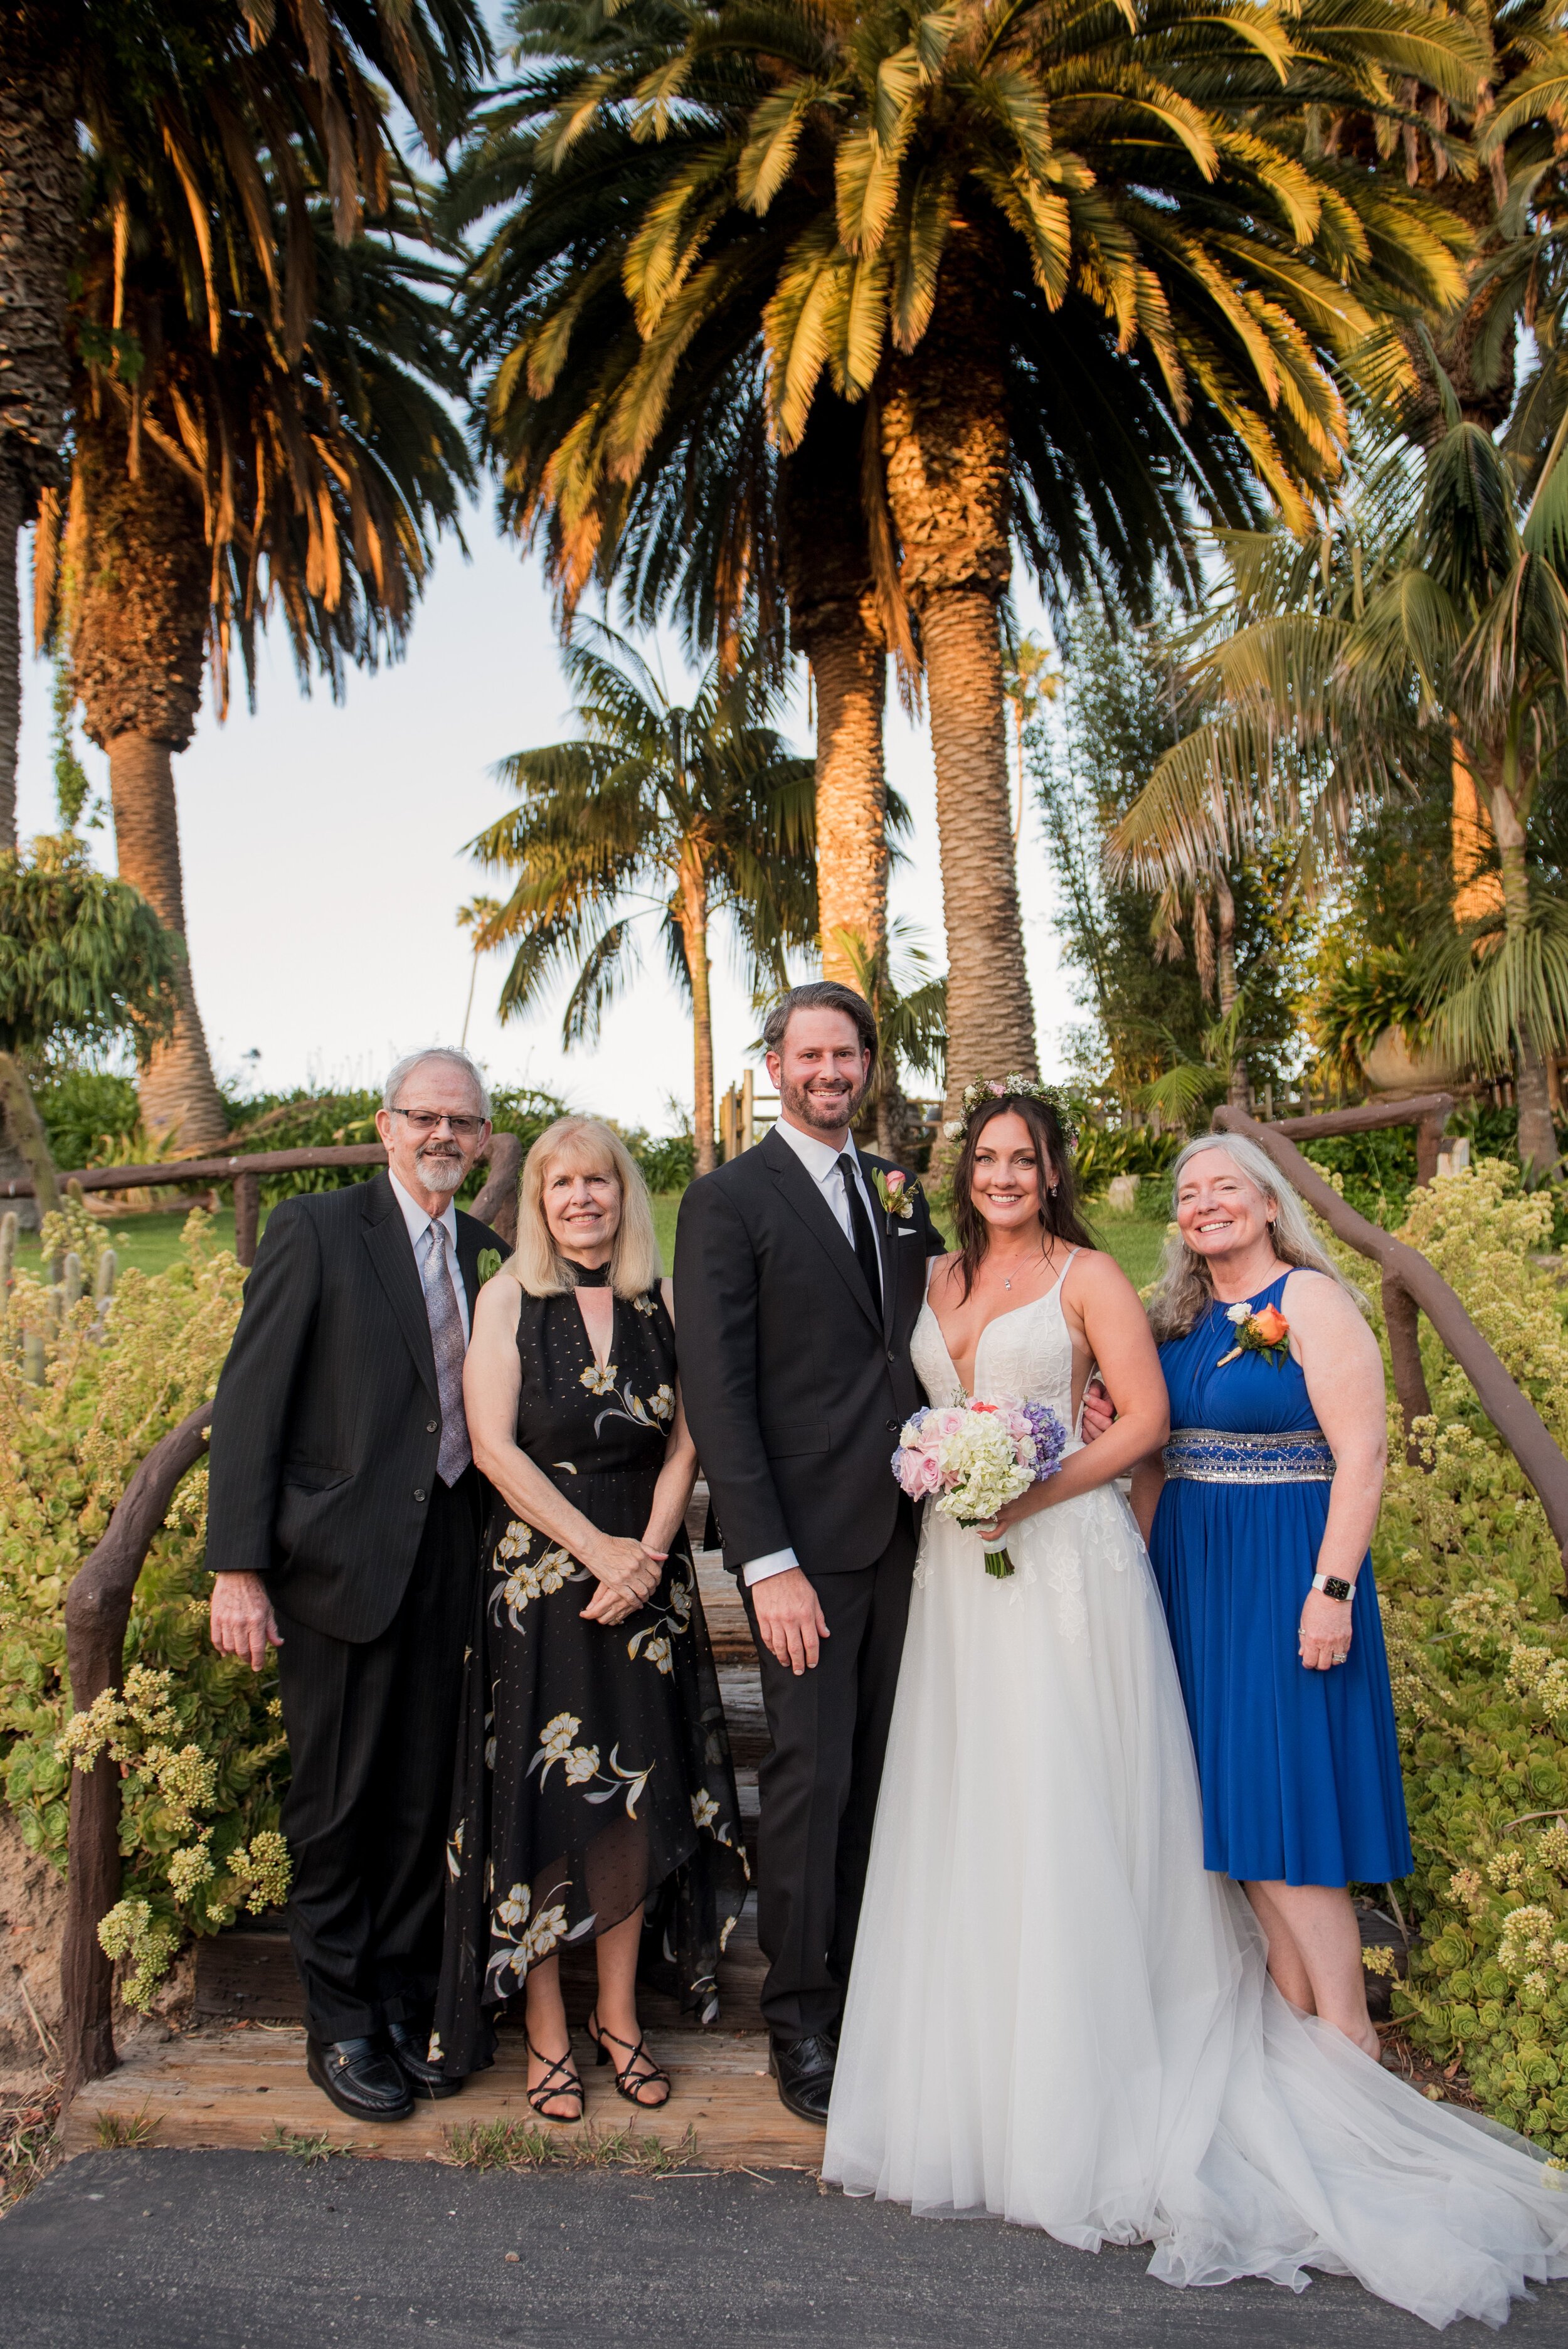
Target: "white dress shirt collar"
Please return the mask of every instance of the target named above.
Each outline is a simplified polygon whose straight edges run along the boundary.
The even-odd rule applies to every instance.
[[[449,1278],[456,1299],[465,1341],[471,1336],[471,1321],[466,1288],[458,1257],[458,1238],[455,1204],[449,1196],[444,1210],[434,1217],[418,1203],[388,1168],[389,1178],[406,1223],[422,1280],[425,1262],[425,1236],[433,1223],[444,1229],[449,1245],[447,1262]]]
[[[858,1166],[859,1159],[852,1134],[849,1135],[841,1152],[832,1144],[781,1118],[772,1130],[792,1149],[819,1186],[823,1185],[836,1167],[840,1156],[847,1153]]]
[[[438,1223],[445,1230],[455,1264],[457,1248],[457,1225],[454,1201],[449,1197],[444,1209],[439,1215],[432,1216],[427,1209],[420,1206],[395,1174],[388,1169],[389,1179],[400,1207],[411,1239],[418,1248],[431,1222]]]

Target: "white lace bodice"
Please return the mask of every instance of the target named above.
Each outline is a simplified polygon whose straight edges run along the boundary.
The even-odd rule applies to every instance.
[[[975,1394],[981,1399],[1014,1398],[1046,1403],[1069,1430],[1068,1451],[1080,1449],[1078,1418],[1072,1408],[1073,1348],[1060,1298],[1071,1256],[1047,1294],[997,1316],[984,1328],[976,1346]],[[1081,1640],[1088,1621],[1082,1596],[1082,1571],[1077,1539],[1057,1540],[1048,1517],[1042,1515],[1026,1519],[1007,1538],[1016,1573],[1001,1584],[1013,1605],[1043,1579],[1049,1591],[1059,1632],[1068,1642]],[[955,1404],[966,1398],[936,1317],[927,1300],[917,1319],[911,1341],[911,1363],[932,1404]],[[930,1576],[935,1542],[954,1542],[973,1549],[974,1539],[929,1506],[923,1516],[914,1580],[923,1589]],[[1105,1507],[1108,1495],[1098,1491],[1064,1506],[1078,1518]],[[988,1603],[979,1593],[981,1576],[975,1583],[976,1604]]]
[[[982,1330],[975,1354],[975,1393],[982,1398],[1006,1396],[1046,1403],[1076,1433],[1072,1404],[1073,1344],[1060,1303],[1063,1275],[1045,1296],[997,1316]],[[919,1380],[933,1404],[954,1404],[964,1399],[964,1391],[934,1312],[927,1301],[917,1319],[911,1341],[911,1362]]]

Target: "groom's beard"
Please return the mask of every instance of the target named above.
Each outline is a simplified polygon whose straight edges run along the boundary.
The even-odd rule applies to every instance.
[[[836,1081],[829,1085],[819,1081],[806,1085],[790,1082],[780,1074],[779,1083],[782,1106],[795,1121],[824,1133],[833,1133],[851,1127],[870,1088],[870,1076],[857,1087]]]
[[[429,1192],[451,1194],[459,1187],[467,1172],[467,1164],[462,1154],[454,1148],[431,1143],[417,1151],[415,1162],[421,1181]]]

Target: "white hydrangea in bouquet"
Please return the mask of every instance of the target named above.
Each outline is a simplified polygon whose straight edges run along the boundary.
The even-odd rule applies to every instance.
[[[1005,1506],[1059,1469],[1068,1443],[1068,1431],[1057,1413],[1043,1403],[1002,1397],[929,1407],[916,1413],[903,1425],[892,1469],[903,1490],[915,1499],[931,1499],[938,1511],[969,1530],[990,1523]],[[1015,1570],[1005,1544],[985,1549],[985,1572],[1000,1579]]]

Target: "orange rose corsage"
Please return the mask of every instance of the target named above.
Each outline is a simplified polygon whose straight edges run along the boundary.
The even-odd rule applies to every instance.
[[[1227,1308],[1227,1318],[1234,1327],[1236,1342],[1215,1366],[1220,1368],[1238,1359],[1244,1351],[1264,1354],[1276,1369],[1283,1363],[1289,1350],[1289,1324],[1273,1303],[1255,1313],[1244,1303]]]

